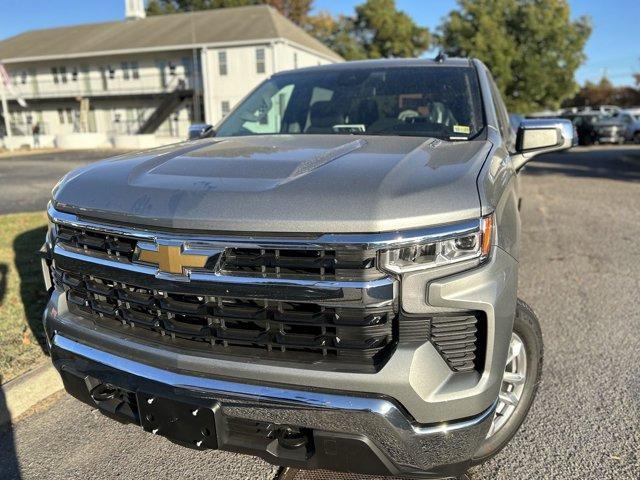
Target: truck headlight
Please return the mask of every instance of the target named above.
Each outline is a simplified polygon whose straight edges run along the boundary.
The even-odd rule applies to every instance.
[[[455,236],[428,243],[415,244],[392,249],[384,250],[379,253],[379,264],[383,270],[398,274],[427,269],[468,260],[477,259],[479,263],[488,258],[491,250],[493,227],[493,216],[489,215],[480,219],[478,232]]]

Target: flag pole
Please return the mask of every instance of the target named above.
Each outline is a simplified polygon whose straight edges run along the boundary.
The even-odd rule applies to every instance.
[[[12,141],[11,143],[12,134],[10,126],[8,106],[6,96],[6,87],[4,82],[0,80],[0,96],[2,107],[2,115],[3,115],[6,134],[5,135],[5,147],[9,150],[13,149]]]

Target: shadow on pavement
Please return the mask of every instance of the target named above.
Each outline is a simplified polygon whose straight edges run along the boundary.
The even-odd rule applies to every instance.
[[[528,175],[539,175],[558,174],[576,177],[589,178],[605,178],[626,181],[640,181],[640,147],[613,147],[609,148],[580,149],[567,152],[542,155],[536,158],[524,168]]]
[[[47,301],[47,297],[42,278],[41,264],[37,252],[44,241],[46,233],[46,227],[40,227],[23,233],[16,238],[13,246],[15,257],[15,263],[20,279],[20,293],[26,316],[33,338],[37,341],[44,353],[48,355],[41,317]]]
[[[8,423],[5,425],[0,425],[0,477],[4,480],[19,480],[21,477],[19,464],[15,448],[12,423]],[[0,419],[8,418],[9,414],[3,392],[0,388]],[[0,375],[0,386],[2,383],[2,378]]]

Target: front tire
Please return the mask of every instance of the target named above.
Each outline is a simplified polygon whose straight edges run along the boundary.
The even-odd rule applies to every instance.
[[[521,426],[535,398],[541,378],[543,359],[543,341],[539,322],[533,310],[522,300],[518,299],[507,363],[505,369],[496,411],[492,424],[486,438],[474,456],[473,463],[478,464],[484,462],[498,453],[501,449],[505,447]]]

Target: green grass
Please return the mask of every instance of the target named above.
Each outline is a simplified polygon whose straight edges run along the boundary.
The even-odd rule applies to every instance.
[[[46,301],[46,294],[41,272],[40,261],[36,253],[44,241],[46,230],[46,214],[38,213],[0,215],[0,382],[3,383],[30,369],[44,359],[46,350],[41,322],[41,317]]]

